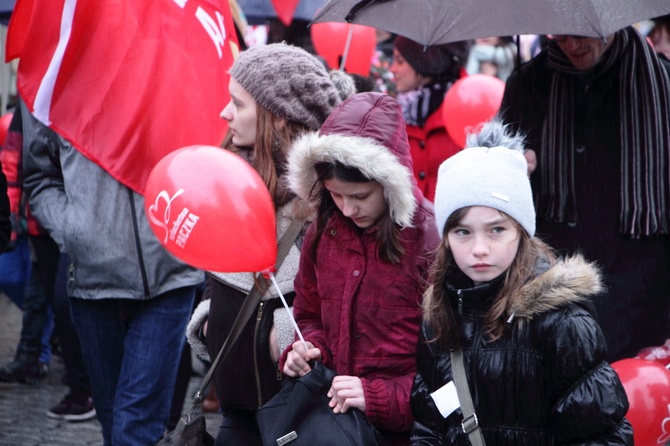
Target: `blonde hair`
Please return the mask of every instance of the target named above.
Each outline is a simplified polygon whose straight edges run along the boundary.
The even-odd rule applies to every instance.
[[[556,257],[553,251],[546,243],[535,237],[531,238],[518,222],[503,212],[499,211],[503,216],[511,221],[517,230],[520,239],[517,253],[512,263],[506,272],[503,283],[485,317],[485,328],[491,342],[502,337],[507,327],[506,322],[510,315],[509,311],[516,294],[520,287],[534,277],[536,264],[540,261],[555,263]],[[433,330],[434,336],[429,342],[437,342],[440,347],[446,350],[453,350],[459,346],[459,326],[447,296],[446,285],[454,276],[455,271],[459,271],[447,242],[442,242],[438,248],[435,260],[431,268],[430,285],[425,294],[423,310],[425,320]],[[453,212],[447,220],[443,235],[445,241],[447,233],[456,226],[470,208],[466,207]]]

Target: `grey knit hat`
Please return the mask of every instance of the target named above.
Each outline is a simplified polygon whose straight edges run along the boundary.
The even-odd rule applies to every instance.
[[[283,43],[276,43],[252,47],[240,53],[230,70],[230,75],[253,97],[256,102],[275,115],[304,124],[311,130],[317,130],[329,114],[341,101],[339,93],[324,66],[317,58],[301,48]]]
[[[435,199],[435,217],[438,230],[442,235],[449,216],[459,209],[471,206],[486,206],[502,211],[518,222],[530,236],[534,236],[536,225],[536,217],[530,182],[527,171],[527,162],[518,144],[508,144],[509,148],[505,146],[483,147],[468,147],[444,161],[439,168]],[[504,126],[498,122],[485,125],[483,132],[493,132],[504,131]]]

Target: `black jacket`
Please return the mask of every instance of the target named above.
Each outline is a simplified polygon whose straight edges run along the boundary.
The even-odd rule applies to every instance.
[[[256,410],[279,391],[283,377],[276,363],[270,358],[269,334],[273,324],[273,314],[275,309],[282,307],[281,299],[273,298],[260,303],[255,314],[247,324],[226,359],[219,364],[214,379],[218,399],[223,407],[240,410]],[[206,283],[203,299],[213,298],[226,301],[226,305],[210,305],[209,320],[217,322],[209,326],[217,328],[208,331],[207,342],[210,358],[215,358],[229,333],[247,295],[209,276]],[[295,294],[292,292],[284,295],[291,306]]]
[[[628,399],[616,373],[605,360],[605,343],[599,327],[588,310],[588,296],[600,291],[600,279],[596,269],[579,256],[559,262],[523,286],[515,298],[511,328],[498,340],[488,343],[483,326],[484,317],[499,286],[489,283],[461,291],[463,305],[462,314],[457,313],[457,290],[449,288],[449,297],[460,325],[460,340],[464,355],[466,372],[475,408],[486,443],[490,445],[516,445],[588,444],[611,445],[633,444],[632,427],[624,417],[628,407]],[[430,394],[453,380],[449,353],[425,341],[432,338],[432,330],[424,324],[418,350],[418,371],[412,391],[411,406],[416,420],[412,430],[412,445],[469,445],[469,439],[461,430],[462,414],[458,408],[445,419],[438,410]]]
[[[601,268],[608,291],[606,299],[594,299],[599,321],[607,342],[609,362],[631,357],[644,347],[662,344],[667,337],[670,321],[661,315],[669,314],[670,306],[666,291],[670,288],[670,237],[632,238],[620,235],[621,178],[621,134],[619,84],[619,64],[615,64],[606,72],[596,77],[589,73],[576,77],[572,112],[575,118],[574,135],[575,142],[574,171],[576,200],[579,219],[575,225],[552,222],[545,218],[542,208],[542,191],[547,180],[539,167],[544,124],[549,110],[549,95],[553,72],[547,65],[547,51],[545,51],[517,69],[508,80],[500,109],[504,120],[513,131],[520,130],[526,137],[526,149],[533,149],[538,155],[538,167],[530,178],[538,212],[536,236],[545,240],[562,254],[582,253],[586,258],[596,260]],[[662,57],[661,61],[670,74],[670,63]]]

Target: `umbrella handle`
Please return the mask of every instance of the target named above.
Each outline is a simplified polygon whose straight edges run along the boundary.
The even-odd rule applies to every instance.
[[[339,69],[344,72],[344,68],[348,55],[348,54],[350,47],[354,29],[352,24],[349,24],[349,29],[342,58],[341,60]]]

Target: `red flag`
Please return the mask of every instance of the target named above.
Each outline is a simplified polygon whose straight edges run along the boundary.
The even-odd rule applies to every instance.
[[[228,74],[237,50],[237,38],[227,0],[19,0],[9,25],[7,51],[8,57],[20,57],[17,75],[17,89],[34,115],[72,143],[75,147],[121,182],[136,191],[142,193],[152,167],[167,154],[181,147],[198,144],[219,145],[225,132],[225,122],[218,116],[228,101]]]

